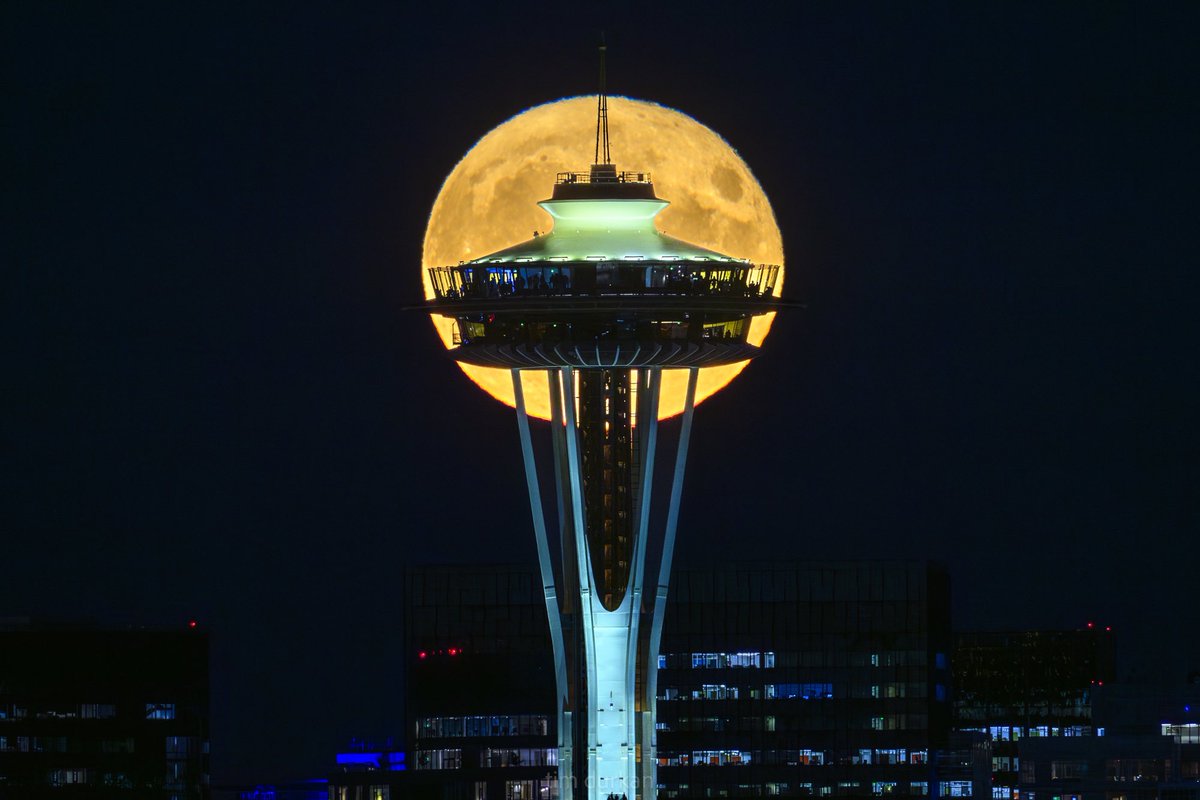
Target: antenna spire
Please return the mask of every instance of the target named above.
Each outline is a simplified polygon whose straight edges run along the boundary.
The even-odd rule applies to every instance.
[[[608,124],[608,109],[606,83],[606,45],[602,31],[598,47],[599,55],[599,84],[597,125],[595,155],[594,163],[607,165],[612,163],[610,152]]]

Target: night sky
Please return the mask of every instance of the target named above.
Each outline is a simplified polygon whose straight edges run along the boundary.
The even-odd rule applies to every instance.
[[[535,561],[513,413],[475,390],[444,355],[426,318],[400,309],[418,299],[422,230],[442,179],[478,137],[525,107],[594,89],[596,32],[608,29],[611,90],[681,109],[727,137],[762,181],[785,237],[789,295],[809,305],[778,320],[760,360],[698,412],[678,553],[685,563],[737,558],[932,558],[952,571],[957,628],[1115,627],[1122,675],[1179,681],[1200,663],[1197,275],[1200,5],[1083,3],[817,4],[774,13],[749,3],[453,6],[33,2],[0,10],[3,161],[2,616],[89,617],[106,624],[178,626],[195,617],[213,633],[213,772],[216,783],[319,776],[349,736],[399,734],[398,572],[406,562]]]

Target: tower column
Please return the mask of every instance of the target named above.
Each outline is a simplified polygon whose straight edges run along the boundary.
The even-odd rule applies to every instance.
[[[653,529],[651,510],[657,451],[662,370],[655,367],[606,379],[595,369],[588,378],[637,395],[626,398],[637,414],[618,414],[617,421],[591,411],[586,419],[580,412],[587,401],[578,396],[582,377],[577,369],[566,367],[548,370],[552,402],[551,429],[558,496],[562,586],[571,588],[571,597],[561,590],[556,579],[530,427],[519,370],[512,371],[519,430],[555,663],[561,800],[606,800],[612,796],[641,800],[655,797],[654,705],[662,607],[666,594],[688,436],[690,431],[697,370],[690,372],[683,428],[675,458],[667,529],[659,537]],[[615,536],[614,502],[629,495],[628,543]],[[661,562],[653,596],[646,597],[647,555],[661,549]],[[590,439],[591,458],[583,459],[583,439]],[[611,410],[612,398],[590,398]],[[627,553],[625,562],[615,556],[617,548]],[[612,430],[617,423],[628,426],[624,432]],[[616,485],[612,475],[626,475]]]
[[[550,632],[555,671],[556,718],[558,758],[558,775],[560,800],[571,800],[570,784],[573,745],[567,709],[569,686],[567,681],[566,652],[554,567],[551,559],[543,506],[528,418],[526,412],[520,371],[513,369],[512,374],[516,412],[537,548],[540,573]]]

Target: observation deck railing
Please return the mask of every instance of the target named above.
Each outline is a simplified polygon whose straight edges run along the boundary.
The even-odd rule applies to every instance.
[[[779,265],[736,263],[712,263],[698,264],[656,261],[600,261],[563,263],[542,261],[529,263],[473,264],[432,268],[428,270],[437,301],[448,302],[495,298],[604,296],[712,297],[765,299],[772,298],[781,270]]]
[[[602,172],[593,173],[587,172],[558,172],[556,178],[556,184],[595,184],[630,183],[647,184],[652,183],[650,172],[621,171],[608,173]]]

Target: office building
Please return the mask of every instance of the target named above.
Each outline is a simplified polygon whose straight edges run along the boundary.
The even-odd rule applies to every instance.
[[[1081,630],[997,632],[966,632],[956,635],[953,660],[955,728],[960,731],[982,733],[992,741],[992,790],[995,800],[1016,800],[1022,740],[1044,737],[1079,737],[1094,734],[1093,692],[1116,679],[1114,635],[1109,627],[1090,623]]]
[[[108,630],[87,626],[39,624],[22,619],[0,622],[0,797],[27,800],[42,798],[157,798],[164,800],[198,800],[208,797],[209,663],[208,635],[193,624],[178,630]]]
[[[949,580],[942,570],[918,563],[849,562],[826,564],[785,562],[676,571],[658,670],[659,779],[661,797],[973,795],[971,743],[964,743],[968,765],[950,778],[935,766],[950,746]]]

